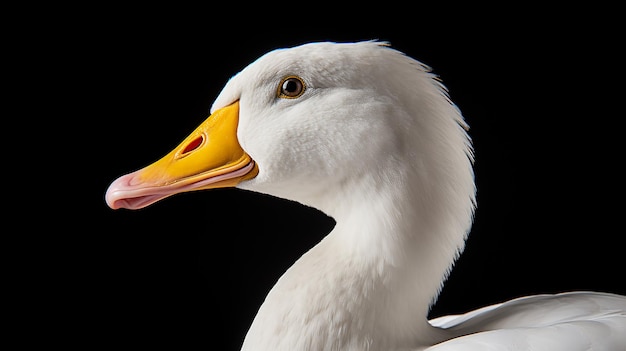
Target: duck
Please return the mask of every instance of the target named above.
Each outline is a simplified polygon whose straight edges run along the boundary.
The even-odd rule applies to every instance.
[[[241,351],[320,350],[368,351],[527,350],[626,350],[626,296],[607,292],[575,291],[525,296],[459,314],[428,319],[428,315],[468,238],[477,206],[473,147],[468,125],[459,107],[451,99],[446,87],[429,66],[380,40],[349,42],[311,42],[266,52],[230,78],[210,106],[209,116],[176,147],[151,164],[112,180],[104,196],[110,209],[140,210],[179,193],[224,188],[236,188],[290,200],[322,211],[336,221],[332,230],[291,265],[268,292],[242,342]]]

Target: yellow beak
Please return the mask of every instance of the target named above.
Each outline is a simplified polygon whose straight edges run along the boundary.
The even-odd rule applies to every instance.
[[[239,101],[216,111],[201,124],[174,149],[161,159],[146,167],[118,178],[109,187],[106,193],[106,203],[113,209],[123,208],[132,209],[139,209],[172,195],[183,192],[215,188],[233,187],[243,181],[254,178],[258,173],[257,165],[238,143],[237,133],[239,110]]]

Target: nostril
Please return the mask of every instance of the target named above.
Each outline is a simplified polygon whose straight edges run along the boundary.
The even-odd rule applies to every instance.
[[[199,136],[193,140],[189,143],[187,145],[183,150],[181,154],[181,155],[185,155],[185,154],[190,152],[194,150],[199,147],[202,143],[203,139],[203,136]]]

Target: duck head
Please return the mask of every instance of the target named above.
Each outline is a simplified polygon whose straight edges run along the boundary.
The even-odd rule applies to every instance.
[[[356,43],[311,43],[288,49],[274,50],[262,56],[230,79],[212,105],[209,117],[174,149],[158,161],[144,168],[119,178],[112,183],[106,193],[106,202],[112,208],[138,209],[177,193],[221,187],[238,187],[300,202],[333,215],[337,207],[337,195],[341,193],[362,193],[365,188],[375,191],[383,184],[394,183],[419,196],[431,196],[434,188],[454,187],[455,196],[465,197],[467,208],[472,208],[474,192],[471,165],[471,144],[464,129],[466,125],[457,109],[449,100],[443,87],[424,65],[381,42],[369,41]]]

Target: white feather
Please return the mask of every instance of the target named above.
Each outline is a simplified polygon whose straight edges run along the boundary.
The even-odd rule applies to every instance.
[[[458,109],[449,99],[444,88],[425,65],[379,42],[315,43],[271,52],[258,59],[230,80],[213,105],[213,111],[239,99],[241,108],[238,135],[241,145],[259,165],[260,173],[254,180],[241,184],[243,188],[293,200],[320,209],[338,222],[332,232],[294,264],[273,287],[260,309],[244,341],[243,350],[539,350],[624,350],[626,325],[626,298],[607,294],[581,293],[523,298],[459,316],[427,321],[426,316],[456,258],[462,251],[471,226],[475,203],[475,191],[472,167],[473,154],[465,123]],[[275,94],[279,80],[287,75],[296,75],[305,80],[307,91],[297,99],[277,99]]]

